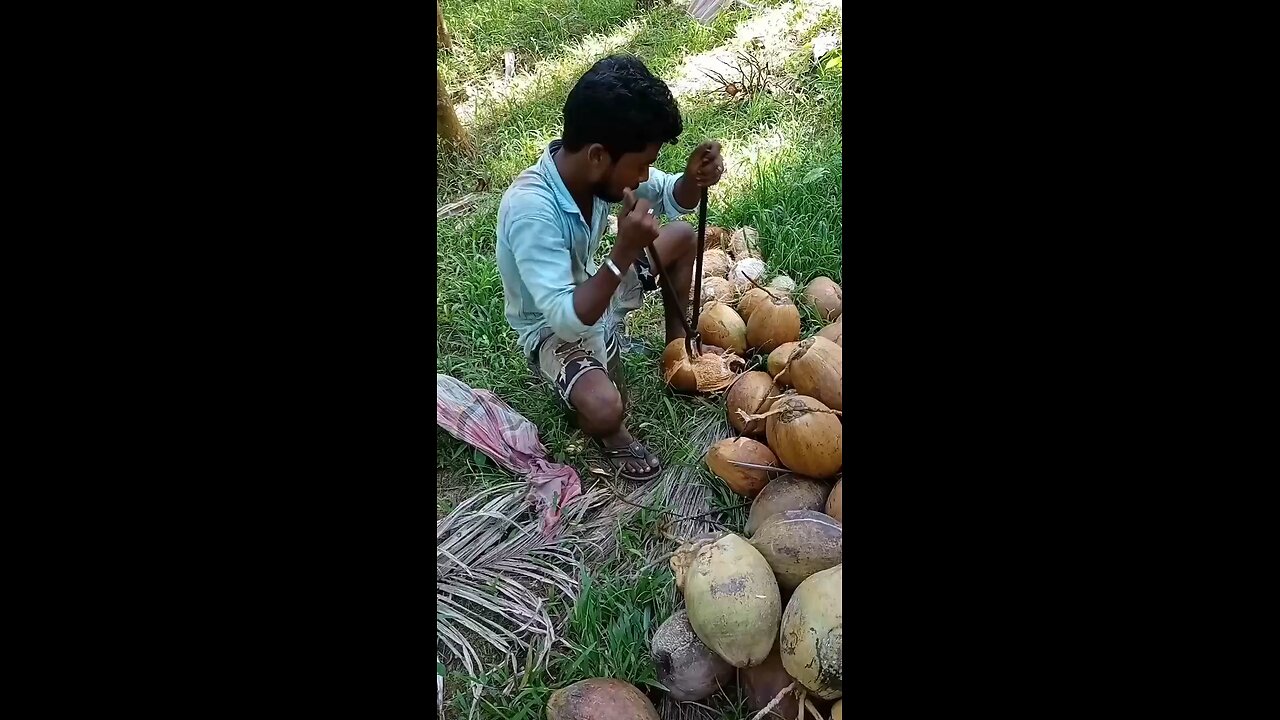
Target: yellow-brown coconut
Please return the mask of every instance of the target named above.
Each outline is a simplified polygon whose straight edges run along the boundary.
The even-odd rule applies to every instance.
[[[761,553],[774,571],[781,591],[786,592],[795,590],[803,580],[818,572],[842,563],[842,525],[833,518],[819,511],[803,509],[782,511],[768,518],[756,531],[750,542]]]
[[[719,249],[709,249],[704,251],[703,256],[703,277],[726,277],[732,265],[732,261],[724,251]]]
[[[842,347],[842,315],[832,323],[826,326],[816,334],[818,337],[822,337],[834,343],[838,346]]]
[[[732,351],[740,356],[746,353],[746,325],[738,314],[728,305],[719,302],[715,302],[702,308],[698,321],[698,331],[703,340],[709,344]]]
[[[825,510],[826,514],[837,520],[842,522],[842,478],[835,485],[827,499]]]
[[[790,379],[784,375],[780,375],[785,367],[788,360],[792,352],[799,344],[798,342],[788,342],[780,345],[769,353],[767,360],[767,366],[769,374],[773,376],[782,385],[790,385]]]
[[[789,342],[794,342],[800,340],[801,324],[799,312],[790,298],[781,297],[765,299],[756,304],[747,323],[747,338],[748,346],[764,353],[771,352],[780,345]]]
[[[752,371],[740,376],[730,388],[726,396],[726,409],[730,425],[741,435],[761,438],[765,437],[765,422],[761,420],[747,421],[736,410],[743,409],[749,414],[764,413],[772,403],[766,400],[769,396],[781,393],[781,389],[775,387],[772,379],[766,372]]]
[[[702,700],[732,683],[736,670],[712,651],[697,637],[689,623],[687,611],[682,609],[676,612],[659,627],[652,639],[650,656],[655,668],[658,681],[667,688],[672,699],[681,702]]]
[[[755,307],[762,301],[769,299],[769,293],[764,289],[752,287],[744,293],[738,303],[737,307],[739,314],[744,321],[749,321],[750,316]]]
[[[754,715],[768,705],[775,696],[795,680],[783,668],[777,642],[774,648],[763,664],[740,671],[740,679],[747,706]],[[789,720],[795,720],[799,715],[798,693],[787,693],[773,711],[776,715],[765,716],[770,720],[775,720],[779,717]]]
[[[780,652],[784,669],[809,691],[826,700],[833,700],[842,697],[842,564],[816,573],[802,582],[792,595],[782,618],[779,641]]]
[[[776,514],[791,510],[810,510],[821,512],[826,508],[830,489],[827,483],[796,474],[776,475],[762,490],[753,501],[744,529],[748,536],[752,536],[763,523]]]
[[[729,534],[699,551],[685,579],[684,595],[690,623],[699,639],[724,660],[739,668],[753,667],[764,662],[774,645],[778,633],[781,604],[779,590],[771,569],[761,554],[744,539],[734,534]]]
[[[720,478],[736,493],[745,497],[754,498],[770,480],[770,472],[734,465],[731,461],[778,467],[778,459],[768,446],[749,438],[739,437],[724,439],[714,444],[708,452],[706,458],[708,466],[715,475]]]
[[[801,394],[816,398],[832,409],[842,410],[842,348],[825,338],[817,336],[801,341],[789,356],[787,374],[789,383]]]
[[[805,300],[817,313],[824,322],[830,322],[842,314],[842,288],[829,278],[821,276],[811,281],[804,291],[803,295]]]
[[[836,701],[832,707],[831,716],[831,720],[843,720],[842,707],[842,699]]]
[[[842,464],[842,424],[825,404],[809,396],[794,395],[781,398],[773,403],[766,424],[766,435],[769,446],[786,467],[797,473],[817,479],[829,479],[839,472]]]
[[[659,720],[659,716],[648,698],[639,690],[630,684],[620,680],[608,678],[593,678],[578,682],[554,692],[550,697],[547,708],[547,720]]]
[[[701,352],[697,358],[690,360],[685,349],[685,339],[678,338],[667,345],[663,352],[662,363],[664,381],[673,388],[686,392],[712,392],[722,390],[730,386],[736,378],[738,369],[743,365],[742,359],[733,353],[725,351],[722,355],[709,352]]]

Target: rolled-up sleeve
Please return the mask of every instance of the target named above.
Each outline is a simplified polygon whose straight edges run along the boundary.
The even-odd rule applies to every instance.
[[[657,207],[656,212],[672,217],[693,213],[697,207],[685,208],[679,205],[674,196],[674,189],[678,180],[682,177],[684,173],[669,174],[651,167],[649,171],[649,179],[640,186],[644,191],[642,196],[651,198]]]
[[[586,338],[592,327],[582,323],[575,311],[573,301],[574,287],[571,256],[564,237],[553,221],[541,215],[531,214],[512,220],[508,228],[510,245],[519,274],[539,312],[543,314],[552,330],[562,339],[571,341]]]

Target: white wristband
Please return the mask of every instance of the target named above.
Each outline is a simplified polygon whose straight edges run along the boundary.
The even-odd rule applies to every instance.
[[[604,264],[615,276],[619,281],[622,279],[623,275],[611,258],[607,257],[604,260]]]

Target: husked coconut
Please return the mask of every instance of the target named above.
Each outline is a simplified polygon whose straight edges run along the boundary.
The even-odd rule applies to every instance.
[[[815,573],[839,565],[842,560],[842,527],[838,521],[819,511],[805,509],[783,511],[768,518],[756,531],[750,542],[765,558],[775,573],[780,589],[784,591],[793,590],[804,580]]]
[[[750,498],[755,497],[769,481],[769,475],[767,471],[748,468],[735,465],[732,461],[778,467],[777,458],[768,446],[749,438],[739,437],[725,439],[715,443],[707,453],[707,462],[709,467],[716,476],[721,478],[735,493]]]
[[[732,261],[724,251],[719,249],[709,249],[704,251],[703,256],[703,277],[726,277],[732,265]]]
[[[698,332],[705,341],[714,346],[730,350],[740,356],[746,354],[746,325],[734,310],[726,304],[715,302],[703,308],[698,319]]]
[[[830,489],[827,483],[799,475],[789,473],[774,477],[761,491],[753,501],[744,529],[748,536],[752,536],[763,523],[776,514],[790,510],[811,510],[820,512],[824,510]]]
[[[549,699],[547,709],[547,720],[659,720],[659,716],[651,703],[645,695],[631,684],[613,678],[593,678],[580,681],[554,692]]]
[[[795,281],[787,275],[779,275],[772,279],[768,285],[769,289],[789,295],[793,294],[797,287]]]
[[[722,390],[730,386],[736,378],[744,363],[740,357],[731,352],[720,354],[707,351],[701,352],[697,358],[692,359],[688,357],[684,338],[678,338],[667,344],[662,356],[663,377],[665,382],[675,389],[687,392],[712,392]]]
[[[700,549],[686,576],[684,593],[690,624],[699,638],[714,652],[735,667],[746,668],[763,663],[773,647],[778,633],[781,603],[778,587],[772,571],[762,555],[744,539],[729,533],[717,542]]]
[[[735,674],[735,668],[716,655],[697,637],[689,623],[687,611],[682,609],[677,611],[663,623],[655,633],[651,645],[651,659],[654,664],[658,680],[668,689],[672,699],[682,702],[703,700],[731,683]]]
[[[785,670],[809,691],[826,700],[833,700],[842,697],[842,564],[813,574],[801,583],[792,595],[782,619],[779,642],[781,658]]]
[[[752,281],[759,282],[765,271],[765,265],[763,261],[757,258],[745,258],[734,264],[728,274],[728,278],[739,294],[745,293],[755,286]]]
[[[705,243],[705,248],[720,248],[727,244],[727,239],[730,232],[724,228],[712,225],[706,226]]]
[[[745,226],[732,232],[729,236],[729,249],[735,260],[742,260],[749,257],[759,257],[758,244],[758,233],[753,227]]]
[[[736,296],[732,284],[726,279],[722,277],[711,276],[703,279],[701,287],[701,299],[703,308],[714,302],[731,303]],[[689,300],[694,300],[694,290],[691,286]]]

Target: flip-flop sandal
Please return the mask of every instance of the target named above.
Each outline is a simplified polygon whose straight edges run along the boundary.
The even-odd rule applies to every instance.
[[[618,469],[622,478],[632,481],[648,481],[660,475],[663,469],[660,462],[658,468],[647,464],[650,454],[642,443],[635,440],[626,447],[609,448],[597,440],[606,459]],[[645,461],[649,468],[647,472],[636,473],[629,470],[625,461],[635,459]]]

